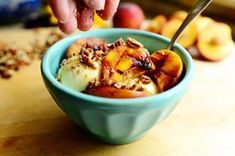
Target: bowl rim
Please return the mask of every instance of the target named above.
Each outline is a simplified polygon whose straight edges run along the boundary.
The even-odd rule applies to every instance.
[[[187,68],[185,72],[185,74],[183,78],[178,84],[171,88],[165,91],[158,94],[146,97],[132,98],[112,98],[102,97],[91,95],[76,91],[70,88],[65,86],[56,80],[56,79],[50,71],[48,67],[50,64],[51,56],[54,50],[59,45],[65,43],[69,41],[74,40],[85,37],[91,36],[97,32],[102,33],[108,33],[112,34],[113,31],[123,33],[127,33],[139,35],[143,35],[152,38],[156,38],[164,41],[169,43],[170,41],[169,39],[165,37],[155,33],[149,32],[142,30],[131,29],[119,28],[107,28],[105,29],[99,29],[91,30],[87,32],[80,32],[64,38],[60,40],[47,49],[44,55],[43,56],[41,63],[41,72],[43,79],[46,79],[52,85],[59,90],[76,98],[80,98],[87,101],[98,103],[106,104],[111,106],[124,105],[133,105],[145,103],[149,101],[157,101],[160,99],[164,99],[166,98],[174,95],[181,90],[183,86],[187,87],[190,82],[192,81],[194,69],[193,59],[187,50],[177,43],[174,44],[174,48],[176,48],[181,51],[179,52],[187,59],[184,59],[186,65],[187,63]]]

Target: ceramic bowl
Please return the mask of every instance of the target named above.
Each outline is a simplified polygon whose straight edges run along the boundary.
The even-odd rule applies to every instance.
[[[84,128],[97,138],[107,143],[116,144],[122,144],[129,143],[136,140],[145,134],[149,130],[168,116],[174,109],[184,95],[193,77],[193,62],[191,57],[187,51],[183,47],[176,43],[173,50],[179,54],[183,61],[184,73],[181,81],[177,85],[166,91],[159,94],[147,97],[131,99],[118,99],[99,97],[85,94],[71,89],[58,82],[55,78],[61,62],[65,54],[68,47],[75,41],[80,38],[89,37],[97,37],[105,39],[109,42],[112,42],[122,37],[124,40],[128,37],[134,38],[141,42],[149,52],[153,52],[158,49],[163,49],[167,47],[169,40],[159,35],[139,30],[123,29],[101,29],[75,34],[59,41],[49,48],[42,59],[41,68],[41,73],[46,87],[56,103],[67,115],[70,118],[80,126]]]

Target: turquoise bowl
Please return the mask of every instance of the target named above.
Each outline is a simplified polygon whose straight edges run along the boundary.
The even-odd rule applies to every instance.
[[[97,138],[107,143],[114,144],[124,144],[132,142],[138,139],[142,136],[155,125],[157,124],[167,117],[174,109],[187,90],[188,87],[191,82],[193,75],[193,62],[191,57],[187,51],[183,47],[176,43],[173,50],[178,53],[183,60],[184,70],[184,74],[181,81],[177,85],[170,89],[157,95],[147,97],[131,99],[117,99],[100,97],[89,95],[75,91],[59,83],[55,78],[61,62],[68,47],[75,41],[80,38],[89,37],[97,37],[105,39],[109,42],[113,42],[121,37],[125,39],[128,37],[134,38],[141,42],[151,53],[158,49],[162,49],[167,47],[169,40],[159,35],[143,31],[127,29],[100,29],[102,30],[97,30],[79,33],[61,40],[49,48],[42,59],[41,68],[41,73],[46,87],[58,106],[75,122],[80,126],[88,131]]]

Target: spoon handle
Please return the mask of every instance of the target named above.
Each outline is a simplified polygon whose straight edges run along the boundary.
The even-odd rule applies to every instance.
[[[200,15],[203,10],[213,1],[211,0],[198,0],[196,4],[192,7],[187,16],[178,29],[171,40],[167,48],[169,50],[171,50],[175,42],[179,38],[181,34],[188,24],[190,24],[193,20],[194,19],[199,15]]]

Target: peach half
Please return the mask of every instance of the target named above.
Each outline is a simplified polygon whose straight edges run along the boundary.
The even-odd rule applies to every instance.
[[[148,31],[156,33],[160,33],[162,29],[167,22],[167,20],[166,16],[162,15],[159,15],[155,17],[150,21],[149,21],[148,25],[146,29]]]
[[[206,59],[210,61],[218,61],[224,59],[233,49],[234,51],[234,43],[231,36],[231,28],[226,24],[222,23],[214,22],[207,27],[202,30],[204,31],[201,31],[198,37],[198,41],[197,46],[201,55]]]
[[[196,40],[197,36],[197,28],[195,24],[196,23],[191,23],[184,31],[181,35],[179,39],[178,38],[178,43],[182,45],[185,48],[187,48],[194,44]],[[171,20],[166,23],[161,32],[162,35],[166,37],[171,39],[181,24],[183,20],[178,18],[172,18]]]

